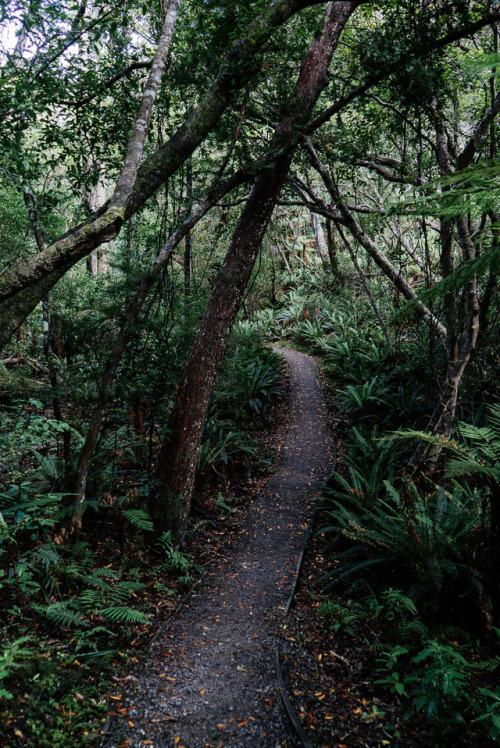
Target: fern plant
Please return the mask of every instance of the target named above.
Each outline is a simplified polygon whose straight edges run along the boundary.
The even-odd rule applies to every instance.
[[[388,389],[383,378],[375,376],[369,379],[362,384],[358,385],[347,385],[342,392],[342,398],[343,406],[348,413],[359,418],[371,416],[379,414],[381,410],[388,410],[388,403],[387,399]]]
[[[146,532],[152,532],[154,528],[152,519],[149,513],[145,510],[135,508],[137,509],[125,509],[121,511],[123,515],[133,527]]]
[[[326,498],[333,523],[321,531],[326,535],[340,534],[354,543],[348,550],[333,557],[333,561],[342,559],[344,563],[330,569],[324,578],[329,588],[375,564],[405,570],[405,575],[413,584],[415,594],[438,596],[446,578],[466,577],[471,585],[477,584],[477,574],[474,564],[475,541],[482,524],[482,494],[478,491],[468,494],[455,484],[451,493],[440,489],[430,495],[422,496],[414,485],[410,484],[401,493],[388,481],[384,481],[384,492],[369,505],[359,493],[344,493],[342,503],[330,496]]]
[[[319,615],[330,619],[330,628],[336,633],[345,633],[354,637],[358,635],[360,626],[366,619],[366,608],[361,604],[350,599],[341,602],[334,599],[330,599],[321,603],[318,609]]]
[[[348,448],[342,458],[347,474],[335,473],[331,480],[331,489],[327,495],[329,501],[334,496],[341,501],[345,499],[349,500],[353,494],[357,495],[363,503],[372,504],[383,492],[384,480],[392,476],[400,451],[396,443],[389,441],[381,440],[378,433],[375,429],[368,433],[357,427],[353,427],[350,432],[350,440]]]
[[[158,540],[157,545],[161,550],[166,559],[163,566],[166,570],[171,571],[179,575],[179,581],[187,585],[192,580],[191,571],[192,562],[190,556],[179,550],[175,549],[173,535],[172,531],[164,531]]]
[[[228,421],[220,421],[214,417],[207,421],[204,428],[205,439],[201,442],[198,454],[197,472],[202,474],[207,472],[211,468],[219,463],[226,465],[246,456],[252,456],[255,451],[255,446],[252,440],[248,439],[241,431],[232,428]]]
[[[0,656],[0,681],[7,679],[12,673],[20,667],[23,659],[30,656],[32,652],[24,646],[31,638],[28,636],[23,636],[12,642],[4,642],[1,647]],[[0,685],[0,699],[13,699],[13,694],[8,690]]]
[[[462,443],[442,435],[436,435],[414,430],[402,430],[395,433],[394,437],[400,439],[421,439],[445,449],[452,453],[452,458],[447,461],[446,470],[449,477],[466,476],[474,479],[483,476],[488,484],[500,487],[500,403],[489,407],[489,416],[486,425],[481,427],[461,422],[457,423],[457,433],[463,439]]]

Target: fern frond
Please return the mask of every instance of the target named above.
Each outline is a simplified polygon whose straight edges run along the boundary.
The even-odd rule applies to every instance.
[[[53,568],[61,567],[64,563],[64,559],[53,546],[47,544],[33,551],[30,555],[30,561],[43,565],[45,572]]]
[[[109,606],[111,607],[104,608],[99,611],[99,614],[106,620],[117,623],[132,624],[132,623],[145,624],[149,623],[149,619],[144,613],[125,606]]]
[[[85,621],[81,611],[73,609],[68,602],[56,602],[45,608],[38,606],[39,611],[44,613],[45,616],[52,622],[59,626],[65,627],[69,627],[73,625],[77,626],[88,625],[88,622]]]
[[[149,513],[141,509],[126,509],[121,511],[126,518],[135,528],[148,532],[152,532],[154,529],[153,521]]]

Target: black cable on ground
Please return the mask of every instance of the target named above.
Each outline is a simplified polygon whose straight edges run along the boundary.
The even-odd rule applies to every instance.
[[[293,727],[300,741],[303,748],[312,748],[311,744],[308,740],[303,728],[292,705],[286,690],[280,665],[279,652],[279,648],[277,645],[274,658],[275,668],[282,700],[291,724]]]

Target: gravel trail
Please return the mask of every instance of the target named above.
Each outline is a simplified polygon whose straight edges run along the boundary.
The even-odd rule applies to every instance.
[[[283,621],[298,562],[320,488],[329,475],[334,463],[334,441],[328,422],[327,409],[316,365],[309,356],[289,349],[276,349],[284,356],[290,368],[290,424],[283,451],[282,464],[247,514],[241,531],[219,565],[210,567],[189,600],[154,643],[146,660],[129,679],[121,704],[125,715],[102,744],[108,748],[124,745],[188,748],[283,747],[292,745],[278,691],[273,659],[280,625]]]

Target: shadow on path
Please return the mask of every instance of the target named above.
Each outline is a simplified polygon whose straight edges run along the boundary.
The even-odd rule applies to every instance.
[[[279,697],[273,661],[279,626],[283,619],[299,558],[320,488],[329,476],[334,464],[334,444],[327,417],[327,409],[316,365],[310,357],[292,350],[276,349],[284,356],[290,368],[290,425],[284,446],[282,464],[246,516],[243,527],[222,565],[208,569],[200,585],[180,612],[153,644],[149,657],[129,682],[128,693],[123,693],[122,702],[128,716],[104,744],[109,747],[125,745],[187,748],[255,746],[273,747],[291,745]]]

